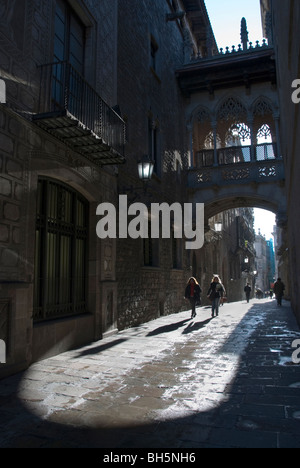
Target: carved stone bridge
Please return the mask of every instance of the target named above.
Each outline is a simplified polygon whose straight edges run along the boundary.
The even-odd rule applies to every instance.
[[[284,226],[286,219],[285,173],[280,141],[280,115],[278,99],[276,67],[271,37],[268,44],[264,41],[262,47],[249,45],[246,22],[243,18],[241,28],[241,37],[243,48],[217,52],[209,50],[205,57],[200,53],[177,71],[177,78],[182,91],[187,99],[186,120],[190,138],[190,165],[188,175],[188,184],[190,191],[190,201],[196,203],[204,203],[206,222],[212,217],[223,211],[240,207],[254,207],[261,208],[274,212],[277,216],[277,224]]]

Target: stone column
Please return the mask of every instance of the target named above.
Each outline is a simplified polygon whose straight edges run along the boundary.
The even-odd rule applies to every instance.
[[[274,115],[275,124],[276,132],[276,136],[277,154],[277,158],[280,159],[282,158],[281,150],[280,139],[280,135],[279,118],[279,114],[275,114],[277,115]]]
[[[194,156],[193,139],[193,124],[191,124],[189,125],[188,126],[189,139],[190,151],[190,157],[189,166],[192,170],[194,167]]]
[[[211,123],[213,131],[214,147],[214,165],[216,168],[219,164],[218,160],[217,143],[217,123],[218,122],[214,121]]]
[[[251,162],[257,161],[256,160],[256,156],[255,151],[256,141],[254,133],[254,120],[252,116],[250,117],[248,117],[248,124],[250,129],[251,135],[251,145],[250,156]]]

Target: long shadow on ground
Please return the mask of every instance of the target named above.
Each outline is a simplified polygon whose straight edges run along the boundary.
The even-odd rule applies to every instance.
[[[125,449],[142,448],[202,448],[229,447],[300,448],[299,414],[300,408],[300,366],[291,362],[291,342],[300,335],[288,306],[278,310],[274,318],[274,305],[265,304],[261,306],[266,312],[266,318],[257,322],[248,345],[240,359],[240,364],[235,376],[225,389],[220,405],[203,412],[191,411],[184,417],[168,419],[164,421],[155,420],[151,423],[144,423],[138,418],[117,423],[112,427],[108,427],[106,423],[95,422],[90,428],[84,413],[77,412],[78,419],[74,419],[74,411],[63,410],[62,424],[58,424],[60,414],[55,414],[56,422],[41,419],[30,412],[30,406],[25,407],[16,395],[24,374],[17,375],[0,383],[1,406],[0,439],[0,447],[62,448],[121,448]],[[255,305],[239,325],[242,329],[251,315],[259,313],[259,305]],[[192,327],[199,329],[206,326],[209,321],[198,323],[190,323],[183,332],[188,334]],[[218,353],[226,352],[226,347],[232,345],[233,335]],[[153,335],[168,331],[168,326],[149,333]],[[136,379],[143,379],[143,368],[135,372]],[[173,325],[178,328],[187,325],[187,320]],[[5,393],[14,383],[15,392]],[[153,385],[153,393],[159,386]],[[10,385],[6,387],[8,380]]]

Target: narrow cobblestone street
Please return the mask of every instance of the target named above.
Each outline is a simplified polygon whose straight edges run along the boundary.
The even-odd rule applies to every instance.
[[[0,447],[95,448],[200,448],[231,447],[300,448],[300,366],[292,363],[293,341],[300,338],[300,332],[288,303],[279,309],[274,301],[265,300],[224,305],[218,318],[211,319],[210,309],[200,308],[196,320],[191,320],[189,312],[164,317],[139,327],[127,330],[104,340],[32,365],[28,371],[0,382]]]

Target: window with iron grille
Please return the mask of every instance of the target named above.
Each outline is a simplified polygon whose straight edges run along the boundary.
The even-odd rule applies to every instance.
[[[36,231],[35,248],[35,273],[34,296],[34,321],[44,321],[72,315],[87,313],[87,258],[88,220],[88,203],[78,192],[67,186],[50,179],[38,179],[37,200]]]

